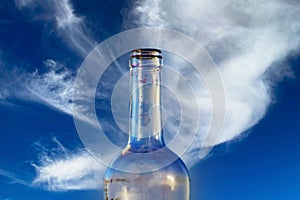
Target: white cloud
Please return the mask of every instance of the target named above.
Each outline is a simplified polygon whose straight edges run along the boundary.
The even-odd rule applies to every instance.
[[[52,7],[57,24],[58,30],[63,37],[64,38],[68,41],[68,43],[72,45],[72,47],[76,49],[82,56],[86,56],[96,45],[97,44],[89,34],[85,25],[82,18],[80,18],[74,14],[74,11],[72,6],[69,1],[70,0],[65,0],[61,1],[56,1],[54,4],[53,1],[47,1],[47,4],[42,4],[45,6],[52,6]]]
[[[72,87],[74,76],[73,78],[72,72],[62,65],[51,59],[47,59],[44,63],[47,68],[48,66],[48,71],[45,73],[40,73],[37,71],[32,74],[26,74],[24,79],[24,85],[28,92],[29,91],[28,95],[24,97],[29,99],[29,100],[42,102],[47,104],[63,112],[72,115],[72,103],[73,87]]]
[[[202,156],[194,152],[200,152],[201,148],[218,144],[235,139],[258,122],[265,114],[272,100],[272,82],[282,78],[286,73],[279,75],[278,71],[285,71],[274,64],[282,60],[288,55],[299,48],[300,40],[299,36],[300,26],[299,20],[300,14],[300,4],[295,1],[289,1],[279,0],[264,2],[258,0],[250,1],[240,1],[226,0],[221,2],[215,0],[211,1],[203,0],[197,1],[193,0],[151,1],[142,0],[136,1],[124,20],[125,28],[154,26],[165,27],[181,31],[199,41],[209,53],[218,66],[222,76],[226,94],[226,120],[222,136],[215,142],[214,135],[210,135],[207,143],[203,144],[203,131],[210,125],[208,120],[203,123],[189,151],[184,156],[185,160],[192,165]],[[205,109],[203,113],[210,115],[210,102],[206,101],[208,93],[200,91],[204,88],[198,87],[198,104]],[[196,75],[192,73],[186,73],[185,76],[191,79]],[[182,72],[186,71],[180,66],[176,69]],[[182,92],[178,87],[178,92]]]
[[[16,5],[20,9],[28,8],[33,10],[33,12],[28,12],[25,14],[31,13],[32,20],[45,20],[48,22],[54,21],[56,25],[56,30],[58,34],[63,40],[65,42],[80,55],[84,57],[95,47],[97,43],[93,39],[84,23],[84,18],[78,17],[74,12],[72,5],[69,0],[62,0],[58,1],[46,0],[41,1],[37,0],[15,0]],[[45,11],[42,13],[38,13],[41,8]]]
[[[81,150],[74,153],[67,150],[58,140],[54,138],[53,141],[58,145],[54,151],[59,151],[59,153],[51,153],[52,149],[48,150],[44,148],[42,148],[44,152],[40,153],[38,164],[33,164],[36,170],[37,174],[35,178],[32,183],[32,187],[40,187],[52,191],[80,190],[87,189],[96,189],[98,190],[102,188],[102,183],[104,171],[106,167],[101,164],[85,150]]]
[[[41,73],[38,71],[32,74],[23,74],[23,86],[26,92],[20,93],[18,94],[20,98],[45,104],[59,111],[67,114],[72,116],[74,107],[76,107],[76,111],[80,113],[79,115],[76,115],[79,119],[84,121],[93,125],[97,125],[98,122],[93,120],[90,116],[90,111],[85,107],[74,102],[73,103],[74,81],[75,77],[72,71],[62,64],[55,61],[51,59],[47,59],[44,63],[47,68],[48,66],[48,71]],[[92,91],[76,91],[82,93],[81,97],[88,97]],[[80,100],[86,102],[90,99],[86,98]]]
[[[19,99],[38,103],[46,105],[58,111],[72,116],[74,107],[76,107],[76,111],[81,113],[77,117],[81,120],[96,126],[98,122],[91,119],[90,112],[86,107],[73,103],[74,82],[75,76],[73,71],[63,64],[52,59],[46,59],[44,62],[44,73],[37,70],[35,72],[31,73],[18,70],[15,70],[1,80],[0,101],[1,104],[18,108],[18,104],[15,104],[14,99]],[[77,91],[82,93],[81,97],[88,97],[90,92],[93,91]],[[88,102],[88,98],[80,99]]]

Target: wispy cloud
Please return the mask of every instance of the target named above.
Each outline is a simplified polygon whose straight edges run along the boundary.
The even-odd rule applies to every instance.
[[[44,146],[42,142],[35,142],[36,151],[38,151],[38,157],[36,161],[30,162],[36,173],[33,180],[25,180],[24,175],[17,174],[0,168],[0,176],[4,177],[8,180],[10,184],[20,184],[28,187],[39,188],[50,191],[57,191],[80,190],[101,190],[103,186],[102,183],[104,172],[107,167],[102,164],[86,150],[81,148],[76,150],[69,150],[54,137],[53,139]],[[51,144],[51,148],[49,148],[49,144]]]
[[[19,184],[27,186],[31,185],[30,184],[30,182],[27,182],[19,177],[19,175],[13,173],[2,169],[0,169],[0,176],[3,176],[7,178],[11,181],[11,184]]]
[[[48,0],[41,1],[35,0],[15,0],[15,3],[19,9],[30,9],[34,12],[27,12],[33,16],[29,16],[34,20],[40,20],[48,22],[46,23],[54,22],[56,25],[56,32],[70,48],[74,49],[80,56],[84,57],[95,47],[97,43],[93,39],[93,37],[86,26],[84,21],[85,19],[77,16],[74,12],[73,7],[69,0],[54,1]],[[38,12],[41,8],[44,12],[42,13]]]
[[[21,8],[29,6],[33,1],[31,0],[16,0],[14,1],[17,7],[21,9]]]
[[[219,67],[222,77],[226,94],[226,120],[222,134],[217,141],[209,138],[203,143],[203,129],[199,129],[196,138],[189,151],[185,155],[185,160],[190,163],[194,163],[202,156],[194,152],[200,152],[200,149],[206,146],[213,146],[236,138],[259,122],[265,114],[272,100],[272,87],[274,82],[291,73],[278,73],[287,71],[276,63],[283,61],[287,55],[299,48],[300,40],[299,36],[300,26],[298,19],[300,15],[300,4],[295,1],[275,0],[277,1],[262,2],[258,0],[252,1],[238,1],[228,0],[222,1],[192,0],[182,1],[184,0],[166,1],[159,0],[151,1],[141,0],[135,2],[124,20],[124,26],[128,28],[154,26],[172,28],[183,32],[192,37],[202,44]],[[199,97],[198,102],[201,108],[210,108],[209,102],[205,101],[209,96],[199,88]],[[185,76],[193,79],[196,74],[190,73]],[[201,126],[205,128],[209,126],[209,120]],[[209,109],[202,112],[209,115]],[[181,65],[178,70],[184,71]],[[211,138],[216,136],[210,135]]]
[[[68,44],[70,44],[80,52],[82,56],[86,56],[96,45],[97,44],[87,30],[88,30],[84,23],[83,18],[81,18],[75,15],[74,12],[73,8],[69,1],[70,0],[64,0],[54,3],[52,2],[54,1],[47,1],[47,4],[43,4],[45,7],[52,6],[58,29],[60,33],[61,34],[62,34],[64,38],[68,40]]]
[[[29,92],[28,98],[33,101],[36,100],[47,104],[63,112],[72,115],[72,100],[73,88],[72,86],[74,78],[71,71],[63,65],[51,59],[44,60],[44,64],[47,69],[46,73],[40,73],[37,71],[31,74],[27,74],[24,86]]]
[[[40,153],[38,163],[33,164],[36,170],[37,175],[36,176],[32,183],[32,187],[40,187],[47,190],[54,191],[78,190],[89,189],[96,189],[98,190],[102,188],[102,181],[105,167],[101,164],[85,150],[82,149],[75,152],[72,152],[67,149],[55,138],[53,138],[53,142],[57,145],[53,149],[49,149],[43,148],[41,144],[39,144],[39,149],[43,149]]]
[[[52,59],[46,59],[43,63],[42,70],[36,69],[33,73],[16,70],[7,77],[1,80],[2,84],[0,86],[0,103],[11,106],[19,107],[14,101],[17,99],[24,101],[33,102],[45,105],[58,111],[72,116],[74,107],[76,107],[77,112],[81,114],[76,116],[80,119],[95,126],[98,122],[91,119],[89,110],[85,107],[77,104],[73,102],[75,72],[63,64]],[[82,93],[82,97],[88,96],[90,91],[77,91]],[[104,92],[102,92],[102,96],[109,95]],[[80,100],[88,101],[88,98]]]

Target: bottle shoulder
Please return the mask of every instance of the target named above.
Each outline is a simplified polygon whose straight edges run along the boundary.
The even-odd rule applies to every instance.
[[[152,151],[145,153],[135,153],[128,151],[123,152],[112,161],[107,171],[110,171],[115,173],[119,171],[123,173],[151,173],[157,171],[166,171],[187,174],[188,176],[188,171],[184,163],[180,157],[179,157],[167,147],[154,151]]]

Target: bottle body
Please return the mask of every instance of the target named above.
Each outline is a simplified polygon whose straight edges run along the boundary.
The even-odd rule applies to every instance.
[[[179,158],[163,168],[159,168],[161,164],[159,159],[167,159],[174,156],[172,152],[166,147],[163,152],[158,156],[154,156],[150,153],[144,154],[144,158],[140,158],[134,162],[131,157],[135,157],[134,153],[130,153],[118,156],[111,164],[111,166],[107,169],[105,177],[104,188],[105,200],[179,200],[189,200],[190,196],[190,180],[188,171],[181,159]],[[121,166],[126,166],[127,172],[116,170]],[[140,173],[135,173],[132,171],[144,171]]]
[[[104,185],[104,200],[189,200],[190,196],[190,177],[187,169],[183,161],[165,145],[163,138],[162,120],[161,113],[161,97],[160,92],[162,59],[160,50],[152,49],[139,49],[131,52],[130,65],[131,84],[130,97],[130,123],[128,144],[121,154],[112,161],[105,174]]]

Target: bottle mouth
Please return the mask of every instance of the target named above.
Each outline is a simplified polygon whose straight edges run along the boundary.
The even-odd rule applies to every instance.
[[[149,48],[144,48],[142,49],[136,49],[131,51],[130,59],[131,58],[152,58],[156,57],[158,58],[162,58],[161,54],[161,50],[157,49]]]
[[[136,49],[131,51],[129,63],[129,67],[134,67],[151,66],[156,66],[158,67],[162,65],[162,59],[161,50],[152,48],[143,48],[141,49]]]

